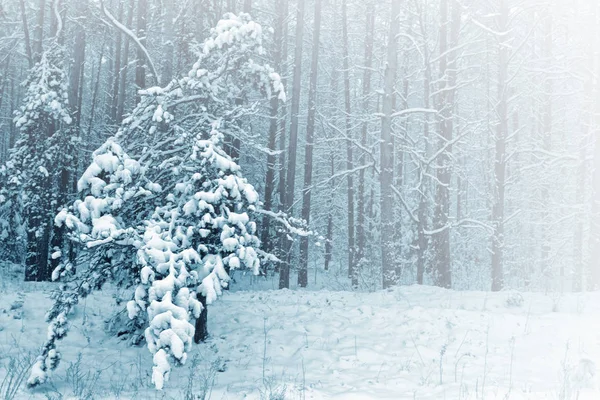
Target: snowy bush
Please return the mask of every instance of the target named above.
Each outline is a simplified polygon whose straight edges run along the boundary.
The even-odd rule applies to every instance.
[[[518,292],[516,292],[512,291],[514,292],[509,292],[505,301],[505,303],[506,307],[513,308],[519,308],[523,306],[524,300],[523,296]]]
[[[174,80],[164,88],[151,88],[141,91],[140,103],[122,125],[116,135],[94,152],[92,161],[78,182],[79,199],[55,216],[56,225],[65,227],[71,240],[80,244],[87,258],[76,270],[69,261],[63,260],[53,273],[53,279],[64,282],[61,288],[53,294],[55,303],[46,316],[50,324],[47,340],[29,378],[28,385],[35,386],[44,382],[61,359],[55,343],[67,333],[69,314],[78,301],[107,282],[112,282],[132,288],[132,298],[126,306],[133,330],[142,331],[154,361],[152,380],[157,389],[162,389],[174,365],[185,364],[194,334],[194,320],[199,317],[203,307],[198,297],[203,296],[209,305],[229,283],[229,269],[246,268],[258,274],[260,249],[253,214],[259,206],[258,196],[253,186],[243,177],[239,166],[222,148],[223,137],[236,135],[240,128],[236,120],[252,110],[252,105],[239,101],[254,93],[286,99],[280,78],[271,68],[256,61],[263,53],[261,45],[261,27],[244,14],[237,16],[229,13],[213,30],[188,76]]]

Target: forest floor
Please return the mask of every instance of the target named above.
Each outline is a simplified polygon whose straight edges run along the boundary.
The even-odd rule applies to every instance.
[[[59,346],[64,360],[49,382],[33,392],[19,386],[14,399],[299,399],[561,399],[600,399],[600,383],[597,366],[600,362],[600,293],[572,294],[458,292],[430,287],[404,286],[387,291],[367,292],[290,290],[274,291],[239,290],[224,293],[223,297],[209,308],[209,340],[195,347],[185,366],[174,369],[164,391],[156,393],[150,382],[152,356],[145,347],[131,347],[125,342],[107,333],[104,321],[118,309],[113,298],[119,291],[110,288],[83,301],[77,309],[70,334]],[[46,336],[45,312],[49,305],[48,295],[53,284],[24,283],[4,278],[0,285],[0,400],[8,399],[6,377],[19,377],[19,367],[29,364]]]

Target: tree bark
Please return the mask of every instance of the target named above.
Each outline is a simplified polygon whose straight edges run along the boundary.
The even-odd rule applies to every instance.
[[[391,131],[395,81],[397,66],[397,40],[399,29],[400,0],[392,0],[390,19],[390,28],[388,37],[387,56],[387,62],[384,79],[384,87],[380,152],[380,221],[381,243],[382,279],[384,289],[391,287],[397,283],[395,272],[394,244],[392,240],[394,232],[394,222],[389,213],[393,208],[393,194],[392,187],[394,179],[393,140]]]
[[[25,46],[28,63],[29,69],[33,68],[34,60],[32,53],[32,49],[30,37],[30,32],[29,30],[27,17],[25,8],[25,4],[24,0],[20,0],[20,8],[23,27],[24,35]]]
[[[38,7],[39,7],[37,16],[37,20],[34,34],[35,38],[33,45],[33,58],[34,62],[39,62],[41,58],[43,50],[43,32],[45,17],[45,0],[39,0]]]
[[[354,168],[352,143],[351,112],[349,61],[347,7],[347,0],[342,0],[342,24],[343,46],[344,89],[345,114],[345,120],[346,124],[345,128],[347,137],[346,144],[346,167],[349,172]],[[348,275],[351,280],[352,287],[358,287],[358,272],[355,263],[355,234],[354,187],[354,177],[352,173],[347,173],[347,210],[348,217],[347,221],[348,233]]]
[[[442,0],[440,10],[441,14],[440,43],[440,71],[442,84],[438,108],[440,117],[438,126],[441,138],[439,144],[441,153],[438,157],[437,169],[436,202],[434,215],[435,223],[438,232],[434,235],[435,253],[434,265],[435,269],[434,281],[437,286],[451,288],[451,277],[450,228],[449,224],[450,208],[450,187],[452,180],[452,170],[451,163],[453,128],[454,100],[456,81],[456,62],[455,49],[458,43],[458,33],[460,29],[460,6],[456,1],[452,0],[452,14],[450,38],[450,43],[448,43],[448,0]]]
[[[205,341],[208,336],[207,321],[207,306],[206,297],[199,293],[198,292],[197,297],[203,307],[199,318],[195,321],[194,342],[197,344],[201,342]]]
[[[494,203],[492,213],[492,220],[494,229],[492,239],[492,291],[498,291],[502,289],[504,285],[503,256],[504,234],[504,212],[506,156],[506,139],[508,132],[508,101],[507,97],[508,61],[508,48],[501,43],[499,47],[498,72],[498,97],[496,111],[499,120],[497,127],[495,141],[494,194]],[[501,0],[498,18],[498,32],[506,32],[508,21],[508,5],[506,0]]]
[[[367,4],[366,21],[366,28],[365,51],[363,81],[363,112],[368,113],[370,109],[369,95],[371,91],[371,71],[373,64],[373,53],[375,17],[374,4]],[[365,216],[366,210],[365,173],[365,169],[361,168],[358,179],[356,237],[356,247],[355,264],[360,271],[365,265],[365,249],[366,235]],[[365,120],[362,125],[361,132],[361,145],[363,149],[367,149],[367,144],[368,122]],[[365,166],[365,154],[363,150],[358,161],[359,165]]]
[[[318,74],[319,48],[321,25],[321,0],[315,0],[313,36],[313,43],[310,78],[308,101],[308,111],[305,146],[305,159],[304,180],[302,217],[306,222],[308,226],[310,222],[313,163],[314,134],[316,110],[316,105]],[[298,285],[301,287],[306,287],[308,282],[308,273],[309,241],[307,236],[302,236],[300,240],[300,262],[298,276]]]
[[[125,41],[123,53],[123,65],[120,72],[120,85],[121,89],[119,95],[116,119],[117,124],[120,124],[122,122],[125,111],[125,104],[127,96],[127,90],[125,90],[127,82],[128,69],[129,61],[129,56],[130,38],[125,36]],[[130,0],[129,7],[127,22],[127,27],[130,28],[132,26],[133,20],[135,0]]]
[[[291,215],[293,210],[295,183],[297,153],[298,131],[298,122],[300,102],[302,67],[303,38],[304,30],[304,17],[305,1],[298,1],[297,8],[297,17],[295,39],[295,44],[294,65],[292,95],[290,136],[289,140],[288,151],[286,186],[285,211]],[[289,263],[291,259],[292,242],[286,239],[287,261],[280,269],[280,273],[279,288],[289,288]]]
[[[137,19],[136,34],[141,44],[145,47],[146,43],[147,15],[147,0],[138,0],[137,7]],[[135,80],[136,88],[136,102],[139,102],[140,97],[137,91],[144,89],[146,86],[146,75],[145,64],[146,56],[141,48],[138,47],[137,53],[136,74]]]
[[[117,124],[117,116],[119,101],[119,94],[121,75],[122,70],[121,59],[123,33],[119,29],[116,32],[115,55],[113,77],[112,93],[110,115],[110,119],[113,123]],[[118,15],[117,19],[122,20],[124,12],[124,1],[119,1]],[[122,91],[124,88],[121,88]]]
[[[279,100],[276,95],[270,101],[270,116],[268,145],[269,153],[267,156],[267,166],[265,182],[264,209],[271,211],[273,208],[273,197],[275,189],[276,154],[274,154],[276,145],[279,123]],[[274,42],[273,65],[276,70],[280,70],[281,66],[283,25],[285,18],[283,12],[279,9],[274,35]],[[273,251],[271,244],[271,218],[268,216],[264,216],[262,221],[261,242],[263,248],[268,252]],[[266,274],[266,268],[262,271]]]

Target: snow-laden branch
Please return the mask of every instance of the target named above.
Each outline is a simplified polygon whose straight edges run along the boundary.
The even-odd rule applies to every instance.
[[[399,117],[415,113],[427,113],[434,114],[438,113],[438,110],[434,109],[424,108],[408,108],[410,109],[405,109],[391,114],[391,118]]]
[[[60,1],[61,0],[55,0],[53,3],[53,12],[54,12],[57,23],[57,28],[56,32],[55,37],[59,37],[63,28],[63,23],[62,18],[58,9]]]
[[[313,235],[313,232],[309,231],[293,226],[288,219],[285,214],[281,212],[277,213],[264,209],[258,208],[255,212],[269,217],[274,219],[282,224],[287,229],[288,233],[303,237],[307,237]]]
[[[130,38],[132,39],[139,49],[143,52],[152,72],[152,73],[157,84],[160,82],[160,77],[150,56],[145,46],[141,42],[139,38],[128,28],[119,22],[105,7],[103,1],[101,1],[101,8],[104,14],[116,28],[120,30]]]

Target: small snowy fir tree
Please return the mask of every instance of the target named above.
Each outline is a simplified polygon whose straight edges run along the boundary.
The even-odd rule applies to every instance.
[[[275,96],[284,101],[285,96],[279,75],[268,66],[258,62],[263,52],[261,45],[262,29],[246,15],[227,14],[205,42],[198,60],[186,77],[174,80],[165,87],[141,90],[141,101],[116,134],[93,154],[93,161],[78,182],[80,199],[56,216],[55,224],[66,227],[69,237],[84,248],[89,261],[75,270],[68,261],[62,262],[52,275],[65,283],[54,295],[55,302],[47,317],[50,324],[48,338],[28,380],[29,387],[43,383],[60,359],[55,343],[67,333],[68,316],[79,300],[109,281],[132,288],[131,301],[126,305],[132,328],[142,332],[154,360],[152,380],[157,389],[162,389],[174,365],[184,364],[194,336],[194,321],[204,309],[199,296],[209,305],[229,283],[229,269],[248,268],[257,274],[260,266],[258,240],[253,215],[259,205],[257,192],[242,175],[240,168],[222,148],[223,136],[235,136],[240,128],[235,120],[252,111],[252,105],[238,100],[252,94],[261,94],[268,99]]]

